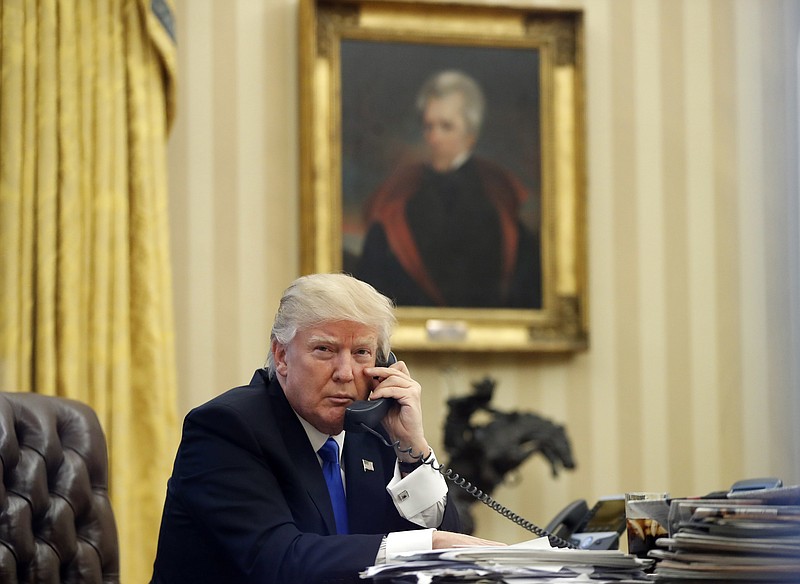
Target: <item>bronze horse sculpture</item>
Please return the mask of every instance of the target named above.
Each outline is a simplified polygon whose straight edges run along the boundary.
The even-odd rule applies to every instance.
[[[449,399],[444,431],[444,445],[450,457],[447,467],[488,495],[504,480],[507,474],[517,468],[531,455],[539,453],[547,459],[551,466],[553,476],[557,476],[560,469],[574,469],[575,465],[569,440],[565,428],[533,413],[519,412],[503,412],[489,406],[496,382],[488,377],[473,384],[473,392],[466,396]],[[477,500],[465,490],[451,484],[450,489],[451,495],[459,509],[465,533],[474,533],[474,523],[469,507]],[[473,423],[473,416],[479,412],[491,420],[487,423],[477,425]]]

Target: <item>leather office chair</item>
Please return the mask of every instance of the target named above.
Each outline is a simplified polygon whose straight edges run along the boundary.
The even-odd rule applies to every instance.
[[[2,482],[0,486],[0,583],[119,583],[119,550],[116,525],[108,495],[108,463],[106,441],[97,416],[89,406],[73,400],[30,393],[0,393],[0,458],[2,462]]]

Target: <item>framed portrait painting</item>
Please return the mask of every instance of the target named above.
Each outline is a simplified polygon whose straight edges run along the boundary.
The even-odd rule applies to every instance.
[[[582,12],[574,10],[549,10],[471,3],[460,4],[395,0],[303,0],[300,15],[301,153],[301,268],[303,272],[347,271],[395,300],[399,324],[392,341],[397,349],[540,351],[575,351],[588,346],[585,268],[585,212],[583,134]]]

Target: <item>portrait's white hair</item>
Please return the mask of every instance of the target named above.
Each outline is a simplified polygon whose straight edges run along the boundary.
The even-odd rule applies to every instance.
[[[430,99],[445,97],[454,94],[460,94],[464,97],[463,114],[469,133],[477,138],[483,121],[485,102],[484,94],[479,85],[472,77],[458,70],[446,70],[437,73],[427,79],[418,93],[416,105],[419,112],[423,113]]]

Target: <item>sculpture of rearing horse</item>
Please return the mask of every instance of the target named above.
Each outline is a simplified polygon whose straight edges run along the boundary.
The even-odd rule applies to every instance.
[[[445,423],[444,445],[450,457],[448,466],[486,494],[490,494],[504,479],[507,474],[521,465],[527,458],[536,453],[543,455],[550,463],[553,476],[557,476],[560,469],[574,469],[575,465],[569,440],[565,428],[533,413],[519,412],[503,412],[489,406],[496,382],[487,377],[473,385],[473,391],[470,395],[448,399],[448,413]],[[476,500],[463,489],[451,487],[451,493],[459,509],[465,533],[474,533],[474,523],[469,508]],[[479,412],[491,419],[488,423],[477,425],[473,423],[473,416]]]

